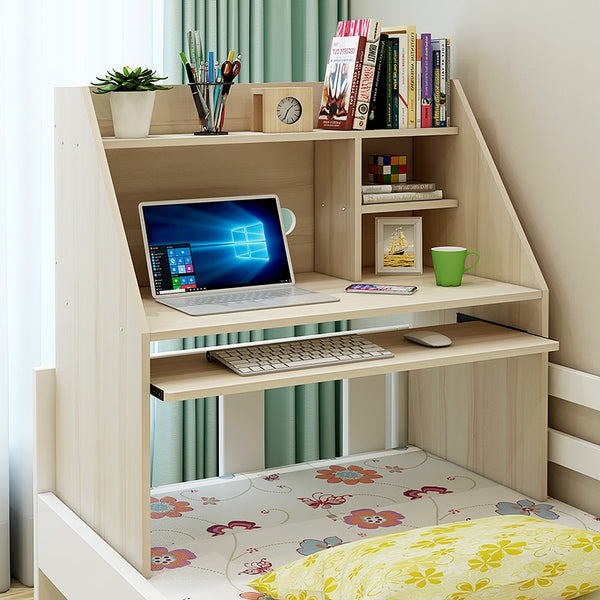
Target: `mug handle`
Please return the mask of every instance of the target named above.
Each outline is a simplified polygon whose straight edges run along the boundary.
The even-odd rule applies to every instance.
[[[464,269],[465,272],[470,270],[475,267],[478,263],[480,258],[479,254],[475,251],[467,251],[467,253],[465,256],[465,264],[466,262],[466,258],[471,254],[476,255],[477,258],[473,264],[467,268]]]

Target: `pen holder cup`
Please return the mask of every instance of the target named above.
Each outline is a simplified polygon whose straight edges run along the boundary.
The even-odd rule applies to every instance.
[[[193,133],[196,135],[226,135],[227,131],[222,131],[225,113],[225,106],[232,83],[218,83],[200,82],[198,83],[189,83],[189,85],[198,115],[200,123],[200,130]]]

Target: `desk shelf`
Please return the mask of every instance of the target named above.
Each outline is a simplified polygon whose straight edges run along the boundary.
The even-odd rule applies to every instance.
[[[463,285],[455,288],[444,288],[436,286],[432,269],[428,267],[423,275],[416,275],[409,278],[376,276],[372,273],[365,273],[364,281],[381,284],[402,283],[415,285],[419,288],[415,294],[407,296],[379,294],[346,293],[345,287],[354,282],[316,273],[303,273],[298,275],[296,283],[302,287],[338,297],[340,302],[226,313],[204,316],[191,316],[158,303],[151,296],[148,287],[143,292],[143,302],[150,338],[154,341],[211,334],[245,331],[263,328],[266,322],[271,327],[285,327],[292,321],[297,325],[318,323],[328,321],[456,309],[497,304],[515,303],[542,299],[541,290],[464,274]]]
[[[206,361],[205,352],[194,352],[178,356],[152,359],[150,380],[161,400],[169,402],[219,395],[225,395],[333,380],[386,374],[392,372],[399,372],[535,354],[557,350],[559,343],[548,339],[492,324],[479,321],[469,321],[458,324],[436,326],[435,330],[450,337],[453,341],[451,346],[440,348],[428,348],[406,341],[403,337],[403,332],[398,330],[364,335],[369,340],[393,352],[395,356],[391,358],[282,372],[244,377],[238,375],[219,363]]]

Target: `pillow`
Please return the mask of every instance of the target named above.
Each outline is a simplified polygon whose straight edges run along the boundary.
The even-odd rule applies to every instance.
[[[383,600],[416,599],[458,600],[469,599],[537,600],[550,599],[571,600],[600,587],[600,533],[567,527],[529,516],[514,515],[493,517],[422,528],[360,540],[321,551],[267,573],[251,582],[250,586],[275,600],[347,600],[370,599]]]

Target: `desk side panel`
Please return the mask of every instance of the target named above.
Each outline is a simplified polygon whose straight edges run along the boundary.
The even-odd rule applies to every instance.
[[[547,499],[547,352],[526,356],[414,371],[409,374],[409,442],[538,500]]]
[[[548,337],[548,290],[542,274],[477,122],[459,82],[454,81],[452,88],[452,124],[459,127],[459,135],[436,138],[419,138],[414,145],[414,177],[424,181],[433,181],[443,189],[445,197],[457,198],[460,204],[456,209],[432,212],[423,215],[424,262],[431,266],[431,247],[441,245],[454,245],[465,246],[480,253],[481,259],[472,274],[543,290],[542,300],[520,305],[486,308],[470,311],[476,316],[522,328],[532,333]]]
[[[88,88],[57,89],[56,96],[56,480],[56,494],[81,518],[143,574],[149,574],[150,535],[149,502],[149,346],[141,300]]]

